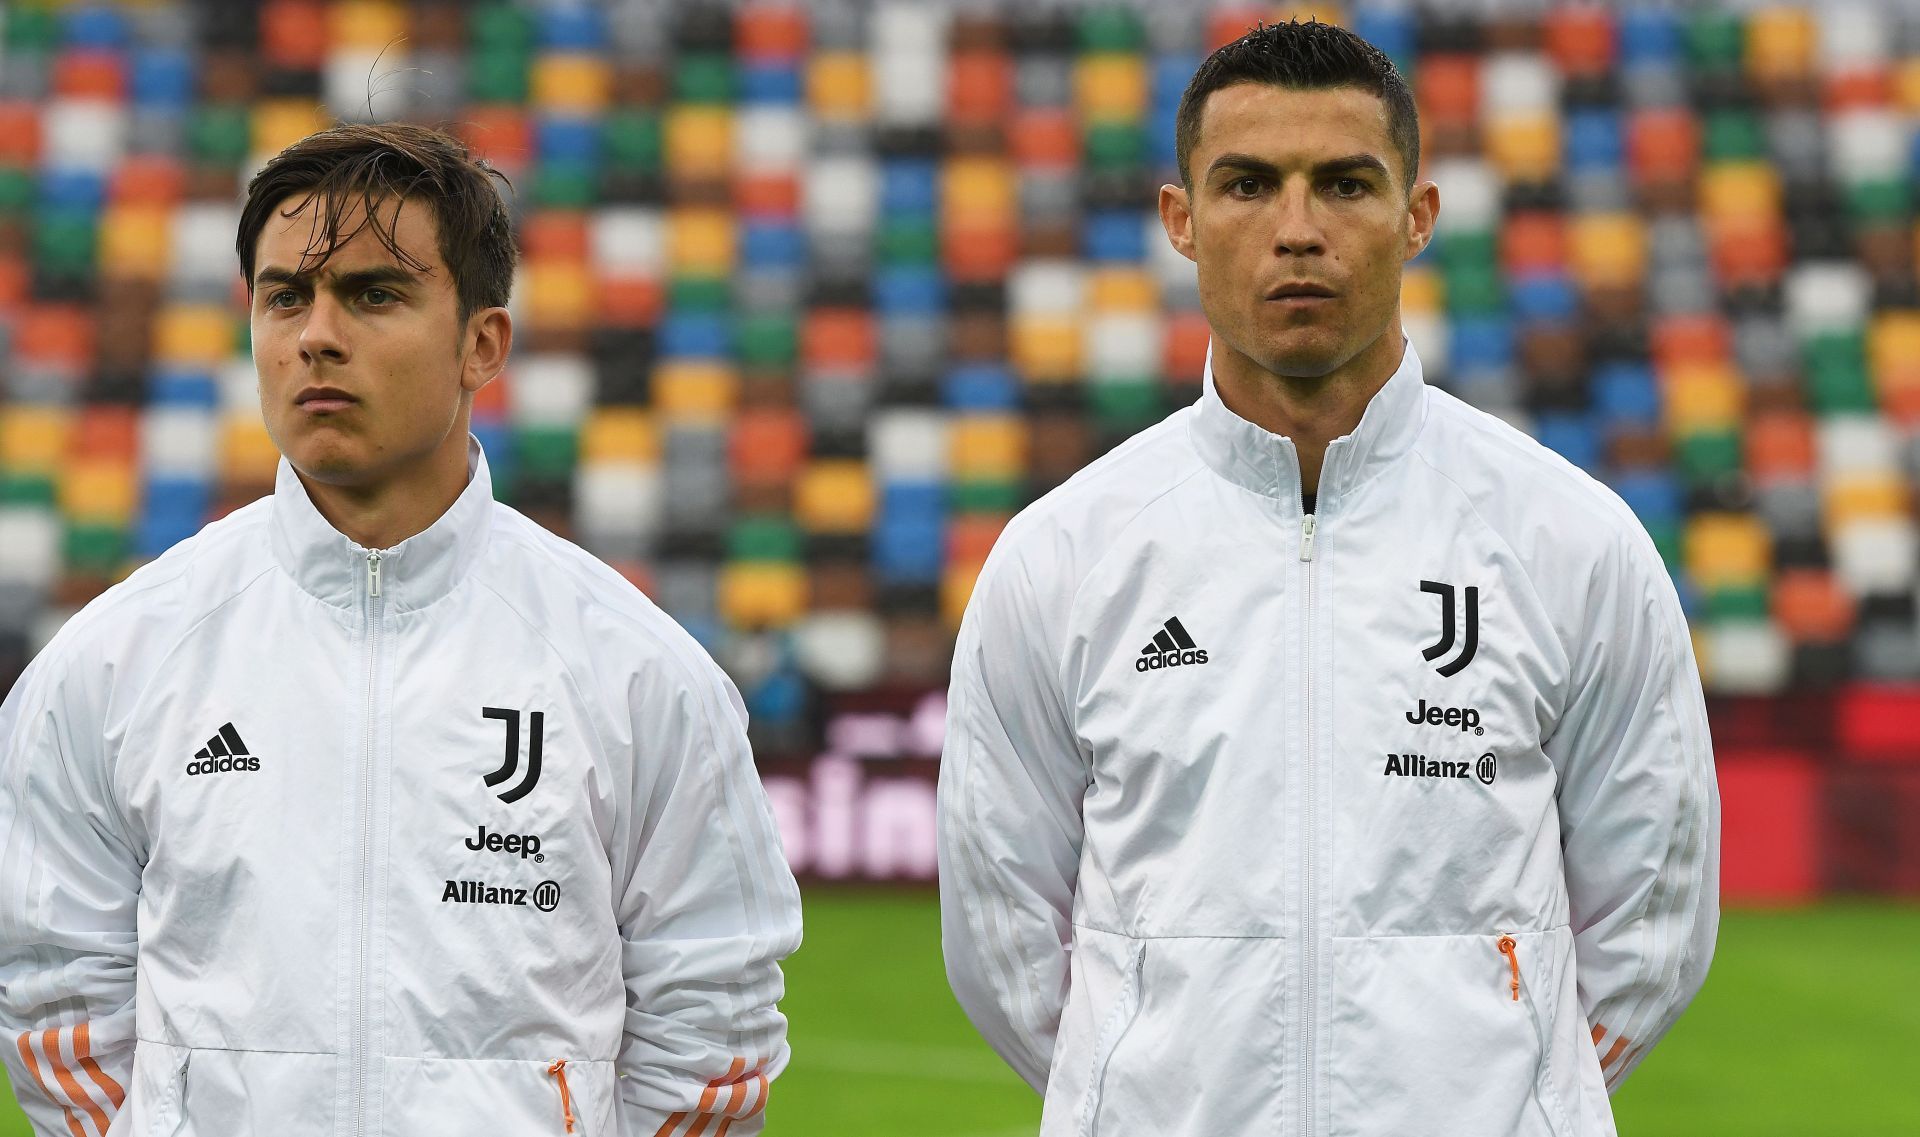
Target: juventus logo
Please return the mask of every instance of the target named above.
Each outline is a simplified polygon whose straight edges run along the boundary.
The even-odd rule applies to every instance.
[[[1420,584],[1420,591],[1440,595],[1442,605],[1442,631],[1438,642],[1424,649],[1422,654],[1430,663],[1453,650],[1457,635],[1456,606],[1456,590],[1454,585],[1422,580]],[[1465,587],[1464,620],[1465,624],[1464,641],[1459,655],[1450,662],[1437,667],[1438,673],[1445,677],[1451,677],[1467,667],[1476,653],[1478,636],[1478,588],[1474,586]]]
[[[520,728],[521,712],[517,709],[482,707],[483,718],[505,720],[506,732],[503,764],[501,768],[485,776],[484,781],[487,786],[494,787],[513,778],[520,763]],[[525,777],[518,785],[496,795],[503,802],[512,803],[526,796],[537,784],[541,772],[544,712],[530,712],[530,736]]]

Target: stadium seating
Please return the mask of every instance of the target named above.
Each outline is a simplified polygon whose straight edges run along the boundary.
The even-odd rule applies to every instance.
[[[1405,69],[1422,104],[1426,171],[1442,189],[1440,238],[1406,273],[1405,322],[1434,382],[1521,426],[1622,495],[1652,533],[1688,604],[1709,689],[1727,694],[1919,679],[1920,293],[1912,196],[1920,109],[1920,21],[1891,6],[1761,7],[1748,14],[1656,4],[1559,3],[1512,18],[1417,18],[1404,4],[1232,5],[1145,15],[1141,6],[819,5],[751,0],[736,6],[350,0],[186,3],[11,5],[0,38],[0,666],[10,677],[63,615],[213,517],[269,489],[277,456],[258,419],[232,239],[243,180],[274,152],[333,118],[404,117],[449,125],[508,176],[524,259],[512,303],[520,339],[509,373],[475,401],[474,430],[490,451],[501,497],[589,547],[644,587],[716,652],[742,685],[762,741],[803,746],[816,694],[940,681],[944,650],[992,542],[1013,512],[1116,442],[1195,396],[1208,342],[1191,268],[1160,235],[1153,194],[1174,173],[1174,111],[1201,54],[1260,19],[1312,11],[1359,29]]]

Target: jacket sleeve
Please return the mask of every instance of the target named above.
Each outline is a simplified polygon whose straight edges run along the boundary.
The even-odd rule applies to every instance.
[[[744,706],[729,679],[703,657],[683,668],[664,660],[656,675],[636,678],[631,700],[635,779],[630,821],[615,835],[622,853],[616,863],[617,908],[627,1000],[624,1045],[618,1062],[623,1132],[641,1137],[744,1137],[761,1132],[771,1083],[789,1063],[785,1018],[776,1006],[785,989],[778,961],[797,949],[802,934],[799,895],[749,749]]]
[[[141,881],[141,861],[124,834],[109,788],[100,718],[69,685],[50,676],[50,649],[23,674],[0,709],[0,1023],[5,1061],[14,1092],[39,1137],[102,1137],[124,1102],[133,1061],[137,902]]]
[[[951,678],[947,725],[938,792],[943,949],[949,981],[960,1004],[993,1049],[1036,1090],[1044,1091],[1068,986],[1072,912],[1083,833],[1082,803],[1088,784],[1088,765],[1069,725],[1050,629],[1065,615],[1058,607],[1042,604],[1025,563],[1005,550],[1005,539],[978,579],[958,637]]]
[[[1687,625],[1671,582],[1644,532],[1624,537],[1594,571],[1584,635],[1569,647],[1574,681],[1567,707],[1546,748],[1559,773],[1558,805],[1581,1002],[1611,1093],[1669,1029],[1703,983],[1714,948],[1718,922],[1719,808],[1705,708]]]

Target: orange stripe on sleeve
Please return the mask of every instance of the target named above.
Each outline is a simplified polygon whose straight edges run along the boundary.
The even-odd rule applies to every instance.
[[[83,1022],[75,1030],[75,1052],[80,1065],[96,1085],[100,1087],[116,1110],[124,1105],[125,1095],[121,1086],[98,1065],[91,1055],[90,1044],[89,1024]]]
[[[1593,1044],[1597,1047],[1601,1040],[1605,1037],[1606,1031],[1604,1027],[1597,1025],[1592,1028],[1591,1035]]]
[[[52,1065],[57,1079],[68,1095],[70,1101],[83,1107],[101,1134],[105,1134],[110,1122],[105,1113],[84,1090],[63,1061],[60,1052],[59,1029],[49,1029],[42,1034],[42,1050]]]
[[[1601,1066],[1603,1070],[1607,1070],[1621,1054],[1628,1044],[1629,1040],[1624,1036],[1616,1037],[1614,1042],[1605,1055],[1601,1060]]]
[[[654,1137],[669,1137],[689,1115],[683,1112],[671,1114],[656,1132]]]
[[[756,1075],[753,1081],[758,1091],[758,1099],[744,1116],[749,1118],[758,1114],[764,1109],[770,1096],[770,1083],[764,1075]]]

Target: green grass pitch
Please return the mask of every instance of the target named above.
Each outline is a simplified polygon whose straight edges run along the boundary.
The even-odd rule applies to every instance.
[[[1920,1125],[1920,906],[1837,902],[1808,910],[1727,912],[1713,971],[1696,1004],[1614,1101],[1621,1137],[1916,1137]],[[947,992],[939,955],[937,905],[929,893],[900,890],[815,889],[807,895],[807,944],[787,965],[793,1065],[777,1085],[769,1110],[769,1137],[1031,1137],[1037,1128],[1040,1101],[978,1039]],[[0,1137],[27,1137],[26,1124],[9,1102],[0,1108]]]

